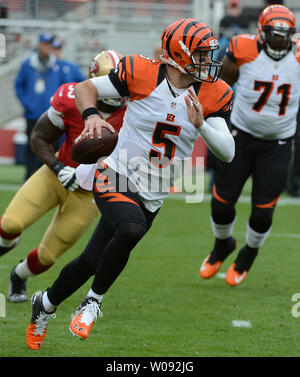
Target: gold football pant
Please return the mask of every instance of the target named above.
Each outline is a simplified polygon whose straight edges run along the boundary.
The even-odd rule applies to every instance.
[[[1,227],[4,232],[10,235],[17,234],[22,232],[49,211],[55,207],[57,207],[51,222],[42,238],[38,248],[38,257],[41,264],[45,266],[52,265],[59,257],[63,253],[73,245],[82,235],[88,228],[99,213],[96,205],[94,201],[92,192],[80,188],[73,192],[69,191],[63,187],[56,176],[47,165],[43,165],[40,169],[35,172],[23,185],[18,191],[3,214],[1,221]]]

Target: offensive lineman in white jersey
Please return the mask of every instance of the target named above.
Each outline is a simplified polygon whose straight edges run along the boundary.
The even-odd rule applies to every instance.
[[[258,21],[258,35],[242,34],[232,38],[223,65],[222,78],[230,85],[236,83],[236,93],[230,120],[236,145],[236,156],[230,164],[225,165],[220,162],[220,169],[215,172],[215,182],[211,204],[211,221],[215,242],[213,249],[200,267],[200,276],[207,279],[215,275],[225,259],[236,247],[236,241],[232,236],[236,214],[235,205],[246,181],[252,174],[252,204],[251,213],[247,227],[245,244],[240,250],[237,257],[228,270],[226,276],[226,283],[231,286],[236,286],[244,280],[260,249],[270,232],[275,205],[285,187],[290,160],[292,139],[296,129],[296,117],[299,105],[300,89],[300,58],[299,47],[291,40],[295,30],[295,17],[289,9],[281,5],[270,5],[263,10]]]
[[[194,143],[199,134],[215,154],[226,163],[233,159],[235,150],[234,141],[228,129],[226,121],[230,115],[232,100],[232,89],[223,81],[218,79],[222,64],[213,60],[213,50],[218,49],[218,44],[210,28],[204,23],[194,19],[181,19],[169,25],[162,34],[162,46],[163,54],[160,60],[150,59],[139,55],[125,56],[116,69],[102,80],[93,79],[84,81],[75,93],[78,108],[85,120],[85,131],[92,137],[94,129],[100,136],[102,127],[113,129],[107,122],[100,118],[95,106],[97,98],[130,97],[116,148],[103,164],[83,168],[78,176],[80,183],[93,190],[95,200],[102,214],[100,221],[91,239],[82,254],[64,267],[55,283],[44,294],[41,290],[34,295],[32,304],[33,316],[27,330],[27,339],[39,349],[45,336],[48,321],[58,305],[86,282],[91,276],[95,275],[88,295],[77,309],[70,323],[70,332],[82,338],[88,337],[95,320],[101,313],[99,308],[104,295],[125,267],[132,250],[150,228],[173,182],[165,171],[170,171],[170,166],[191,156]],[[153,181],[148,191],[149,177]],[[158,190],[158,181],[162,182],[162,188]]]

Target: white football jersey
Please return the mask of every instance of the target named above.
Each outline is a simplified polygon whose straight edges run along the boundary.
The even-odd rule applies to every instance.
[[[182,175],[183,165],[189,161],[195,141],[200,135],[215,154],[225,161],[231,161],[234,155],[234,141],[228,129],[225,119],[229,118],[232,104],[233,91],[222,79],[214,83],[203,82],[194,84],[193,88],[202,106],[202,112],[205,119],[210,118],[197,130],[188,119],[187,109],[184,97],[188,94],[187,90],[174,88],[167,80],[166,73],[166,65],[156,60],[137,55],[124,57],[115,70],[110,72],[109,76],[104,76],[91,79],[98,91],[99,98],[107,98],[119,96],[128,97],[127,108],[116,148],[104,161],[113,170],[127,177],[137,191],[145,207],[152,212],[156,211],[162,204],[176,178]],[[79,165],[76,173],[82,187],[88,190],[92,189],[93,176],[96,170],[96,165]],[[118,187],[118,192],[127,191],[127,187]]]
[[[300,52],[297,53],[297,46],[284,57],[280,60],[276,61],[270,58],[261,47],[257,35],[245,34],[241,34],[233,38],[229,45],[227,54],[229,58],[235,61],[239,68],[239,76],[236,85],[236,89],[231,116],[231,120],[232,124],[244,131],[249,133],[255,137],[265,139],[283,139],[291,137],[295,134],[296,126],[296,116],[299,108],[300,92]]]
[[[137,188],[146,208],[153,210],[160,207],[164,198],[169,194],[169,190],[177,177],[181,176],[184,161],[188,162],[193,150],[194,143],[199,136],[199,133],[188,119],[187,110],[184,98],[188,93],[186,89],[178,91],[178,97],[174,96],[175,88],[171,89],[170,84],[166,78],[166,66],[158,61],[138,55],[124,57],[115,71],[110,71],[109,78],[122,97],[130,97],[116,148],[113,152],[104,162],[117,172],[126,176]],[[197,83],[193,87],[202,105],[202,111],[205,118],[212,116],[219,117],[229,116],[232,102],[232,90],[224,81],[220,80],[214,83]],[[151,207],[147,206],[151,201]]]

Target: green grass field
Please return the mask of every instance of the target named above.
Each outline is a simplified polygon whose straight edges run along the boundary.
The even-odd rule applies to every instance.
[[[12,304],[6,299],[6,317],[0,318],[0,356],[16,357],[47,356],[149,357],[254,356],[300,356],[300,318],[292,317],[292,295],[300,291],[299,223],[300,209],[298,203],[277,206],[272,231],[247,278],[240,286],[232,288],[226,285],[224,278],[217,276],[210,280],[202,280],[198,273],[201,262],[210,250],[213,242],[209,219],[210,209],[208,200],[198,204],[187,204],[173,195],[165,203],[151,230],[134,250],[126,268],[104,298],[102,308],[104,317],[96,322],[88,340],[82,342],[70,335],[68,328],[71,314],[84,297],[90,287],[90,280],[57,309],[57,318],[50,321],[45,341],[41,350],[33,352],[26,347],[25,332],[31,316],[31,303]],[[53,213],[49,213],[22,234],[21,242],[16,249],[2,257],[0,261],[0,292],[7,295],[10,270],[37,245]],[[50,286],[64,265],[82,251],[92,233],[92,227],[76,245],[66,252],[50,270],[36,277],[29,279],[27,284],[29,296],[37,290]],[[0,214],[14,195],[14,184],[20,183],[23,175],[22,167],[0,166]],[[240,203],[237,207],[238,216],[234,233],[240,245],[244,243],[244,236],[249,209],[249,203]],[[250,321],[252,328],[232,327],[233,320]],[[224,273],[237,255],[235,251],[225,262],[220,272]]]

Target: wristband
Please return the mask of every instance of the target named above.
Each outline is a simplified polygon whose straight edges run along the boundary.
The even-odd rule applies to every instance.
[[[97,109],[98,108],[91,107],[86,109],[82,112],[82,116],[83,120],[85,120],[91,115],[98,115],[99,117],[99,113]]]
[[[52,171],[57,175],[58,175],[59,171],[64,168],[64,164],[59,160],[57,159],[51,166]]]

